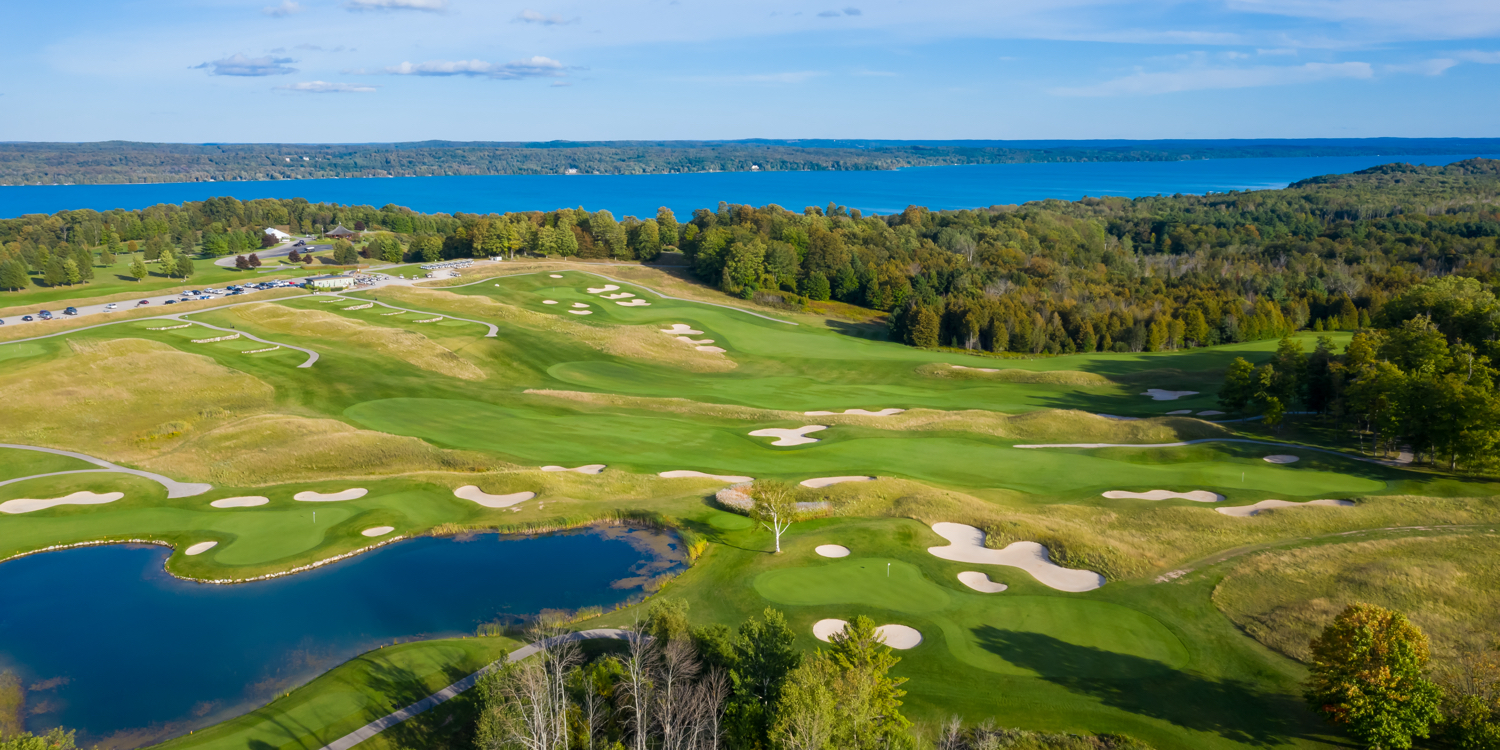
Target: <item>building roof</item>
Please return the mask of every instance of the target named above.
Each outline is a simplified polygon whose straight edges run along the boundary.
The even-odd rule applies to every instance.
[[[338,280],[353,281],[353,277],[342,275],[328,274],[330,275],[325,275],[305,278],[307,282]]]
[[[340,224],[335,229],[325,232],[325,236],[352,236],[358,234],[355,232],[347,229]]]

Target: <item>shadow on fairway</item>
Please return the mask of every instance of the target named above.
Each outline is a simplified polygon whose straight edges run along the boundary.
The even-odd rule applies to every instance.
[[[427,697],[433,691],[424,685],[422,677],[403,667],[382,663],[374,663],[366,676],[366,686],[381,694],[388,696],[393,710],[406,707]],[[433,723],[435,709],[386,729],[381,733],[392,747],[425,748],[442,744],[456,728],[445,722]],[[434,681],[446,686],[467,676],[469,671],[461,666],[450,664],[442,668],[442,679]],[[472,691],[464,696],[470,705],[477,693]]]
[[[1157,661],[1067,643],[1043,634],[1003,630],[987,625],[973,630],[981,646],[1013,664],[1037,672],[1043,679],[1130,713],[1157,718],[1194,731],[1215,733],[1232,741],[1260,746],[1280,745],[1293,738],[1310,736],[1306,708],[1292,696],[1268,693],[1251,684],[1235,680],[1218,680],[1172,669]]]

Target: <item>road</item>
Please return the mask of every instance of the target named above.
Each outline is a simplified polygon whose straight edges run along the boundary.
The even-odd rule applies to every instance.
[[[332,248],[332,244],[325,244],[319,245],[315,244],[299,246],[295,244],[299,239],[267,249],[252,251],[262,260],[285,257],[295,248],[299,253],[324,251]],[[236,254],[215,259],[214,265],[221,267],[230,268],[235,267]],[[299,238],[305,242],[307,238]],[[253,254],[246,252],[246,256]]]
[[[78,307],[78,316],[66,316],[61,313],[71,304],[66,301],[43,303],[37,306],[37,310],[47,309],[53,313],[55,321],[112,311],[117,312],[142,307],[148,307],[154,310],[162,307],[164,313],[170,313],[173,308],[164,304],[169,300],[180,300],[184,298],[179,294],[142,295],[138,300],[114,303],[89,305]],[[46,323],[37,316],[36,312],[32,312],[33,321],[24,321],[21,314],[5,318],[0,323],[7,328],[16,325],[26,325]],[[244,295],[237,295],[241,300],[259,290],[247,290]],[[210,295],[219,298],[228,299],[228,295]],[[147,301],[147,305],[140,305],[141,300]]]

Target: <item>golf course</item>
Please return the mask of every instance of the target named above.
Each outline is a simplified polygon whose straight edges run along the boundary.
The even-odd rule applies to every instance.
[[[689,565],[636,581],[638,595],[578,622],[581,628],[627,627],[653,598],[682,600],[693,622],[735,624],[770,606],[784,612],[802,650],[820,647],[814,623],[865,617],[904,634],[894,674],[907,678],[903,712],[921,725],[956,717],[1043,732],[1126,735],[1155,748],[1340,747],[1344,740],[1299,700],[1306,637],[1342,594],[1330,583],[1305,585],[1290,567],[1309,557],[1337,560],[1416,545],[1428,559],[1453,559],[1444,549],[1493,549],[1500,516],[1496,482],[1399,464],[1343,438],[1327,443],[1311,415],[1281,431],[1221,413],[1216,391],[1231,360],[1267,361],[1276,340],[1171,351],[1007,358],[904,346],[831,317],[740,304],[648,267],[528,261],[476,265],[456,279],[215,305],[170,319],[133,319],[0,342],[0,389],[29,395],[0,403],[0,560],[78,545],[123,542],[169,545],[166,572],[183,580],[228,583],[306,575],[328,563],[358,567],[361,553],[418,537],[481,533],[531,534],[603,524],[663,528],[676,540],[661,554]],[[89,735],[109,747],[169,738],[170,748],[317,748],[447,685],[521,645],[502,636],[412,641],[359,656],[221,724],[162,715],[177,733],[141,734],[137,725]],[[808,509],[779,538],[715,496],[750,478],[794,484]],[[461,737],[476,708],[462,696],[367,740],[360,747],[430,747]],[[1452,631],[1495,627],[1495,610],[1458,595],[1441,615]],[[184,491],[147,477],[32,448],[63,449],[192,487]],[[1397,584],[1372,583],[1365,598],[1411,596]],[[1218,513],[1274,499],[1277,507]],[[59,675],[25,674],[35,684]]]

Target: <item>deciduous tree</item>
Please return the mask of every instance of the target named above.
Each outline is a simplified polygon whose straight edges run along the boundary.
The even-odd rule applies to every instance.
[[[1427,636],[1400,613],[1364,603],[1354,603],[1345,608],[1311,643],[1311,662],[1303,693],[1310,706],[1332,723],[1341,726],[1368,747],[1383,750],[1405,750],[1412,747],[1414,739],[1428,737],[1431,725],[1437,721],[1440,690],[1423,675],[1429,657]]]

